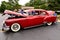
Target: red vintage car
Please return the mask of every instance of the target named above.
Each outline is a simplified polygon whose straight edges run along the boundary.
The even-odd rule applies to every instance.
[[[5,22],[3,25],[3,28],[1,29],[6,30],[10,30],[14,32],[19,32],[17,31],[21,30],[21,28],[24,28],[22,29],[27,28],[33,27],[43,24],[51,25],[56,22],[57,16],[55,12],[53,11],[49,11],[41,9],[33,9],[28,11],[27,11],[29,15],[27,16],[21,16],[9,17]],[[33,14],[32,10],[33,12],[34,10],[34,16]],[[24,13],[26,13],[25,11]],[[30,12],[30,13],[29,14],[29,12]],[[15,15],[16,15],[16,14],[15,13]]]

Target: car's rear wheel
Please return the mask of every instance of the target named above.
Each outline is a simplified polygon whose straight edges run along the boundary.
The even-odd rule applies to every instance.
[[[18,32],[21,28],[21,26],[17,23],[15,23],[11,25],[11,31],[16,32]]]
[[[53,24],[52,22],[51,22],[45,23],[49,26]]]

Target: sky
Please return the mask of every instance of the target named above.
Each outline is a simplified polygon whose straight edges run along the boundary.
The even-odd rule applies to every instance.
[[[31,0],[19,0],[19,4],[23,5],[30,1]],[[0,5],[2,1],[4,1],[8,2],[8,0],[0,0]]]

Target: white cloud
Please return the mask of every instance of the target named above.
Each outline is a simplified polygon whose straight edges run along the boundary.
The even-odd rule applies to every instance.
[[[19,4],[23,5],[31,0],[19,0]]]
[[[19,0],[19,4],[23,5],[31,0]],[[0,0],[0,5],[2,1],[4,1],[8,2],[8,0]]]

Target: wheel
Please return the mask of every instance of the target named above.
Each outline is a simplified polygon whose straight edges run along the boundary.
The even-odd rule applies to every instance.
[[[11,25],[11,31],[16,32],[18,32],[21,28],[21,26],[17,23],[15,23]]]
[[[45,23],[49,26],[53,24],[52,22],[51,22]]]

